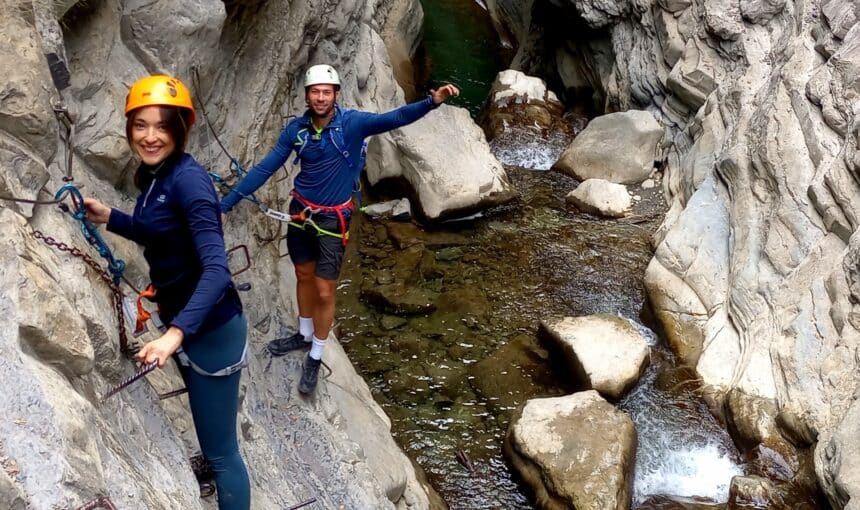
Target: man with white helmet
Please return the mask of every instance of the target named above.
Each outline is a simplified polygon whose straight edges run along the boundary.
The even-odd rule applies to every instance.
[[[252,194],[296,151],[295,163],[302,164],[295,179],[289,211],[295,220],[288,226],[287,239],[288,250],[296,270],[299,317],[299,330],[294,336],[273,340],[267,346],[275,357],[294,350],[310,348],[299,384],[299,392],[312,393],[316,386],[323,348],[333,323],[335,310],[335,289],[347,240],[353,193],[357,190],[364,159],[365,138],[398,128],[418,120],[459,91],[454,85],[446,84],[431,92],[427,98],[382,114],[342,109],[336,104],[341,83],[336,69],[329,65],[315,65],[306,70],[304,84],[307,110],[304,115],[293,120],[284,128],[275,147],[253,168],[221,202],[222,212],[227,213],[241,198]]]

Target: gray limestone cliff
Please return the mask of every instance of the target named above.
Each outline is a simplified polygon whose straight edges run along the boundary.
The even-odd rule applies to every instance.
[[[661,153],[665,194],[672,207],[654,240],[657,252],[645,276],[651,303],[675,352],[703,378],[713,408],[734,424],[735,440],[748,446],[776,433],[800,448],[813,445],[818,482],[834,508],[858,508],[860,489],[856,442],[860,323],[860,233],[860,156],[858,152],[860,89],[860,3],[848,0],[581,0],[517,2],[500,0],[489,3],[498,22],[521,36],[515,67],[550,78],[568,101],[583,99],[599,111],[650,110],[666,129]]]

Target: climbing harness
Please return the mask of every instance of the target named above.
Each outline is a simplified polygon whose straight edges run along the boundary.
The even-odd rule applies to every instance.
[[[245,344],[239,361],[229,366],[214,372],[207,371],[192,361],[180,346],[175,353],[180,365],[190,368],[200,375],[211,377],[225,377],[233,374],[248,366],[249,362],[248,352],[249,350],[249,342],[246,336]]]
[[[141,378],[153,371],[158,367],[158,361],[154,361],[143,366],[132,375],[123,380],[118,384],[109,390],[105,395],[101,397],[100,402],[103,402]]]
[[[136,307],[137,311],[135,328],[133,334],[136,337],[148,331],[146,325],[146,321],[150,320],[152,315],[143,305],[143,299],[150,299],[154,298],[156,294],[156,290],[154,285],[150,282],[144,290],[139,293],[136,302]]]
[[[304,230],[307,225],[312,227],[316,230],[318,235],[327,235],[340,238],[344,247],[346,246],[349,235],[344,211],[353,211],[353,204],[351,198],[345,202],[336,206],[325,206],[312,203],[293,190],[290,195],[306,207],[299,213],[290,215],[290,225]],[[340,229],[340,233],[332,232],[321,228],[312,220],[312,215],[322,213],[334,213],[338,219]]]
[[[162,332],[166,330],[157,313],[150,312],[143,304],[144,299],[152,301],[157,293],[157,288],[150,282],[144,290],[137,292],[136,305],[136,318],[133,336],[138,337],[149,331],[146,325],[147,320],[152,320],[157,329]],[[240,244],[226,251],[228,262],[231,254],[239,250],[243,253],[246,261],[245,265],[240,269],[231,273],[232,278],[248,270],[252,265],[248,249],[245,244]],[[234,287],[238,291],[247,291],[251,289],[251,284],[247,282]]]

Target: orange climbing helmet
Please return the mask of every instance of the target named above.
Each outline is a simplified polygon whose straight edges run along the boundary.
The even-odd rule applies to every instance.
[[[126,116],[132,111],[140,107],[157,105],[162,106],[173,106],[188,109],[190,113],[189,118],[189,127],[194,124],[196,118],[189,90],[179,79],[164,75],[152,75],[139,80],[130,87],[126,100],[125,112]]]

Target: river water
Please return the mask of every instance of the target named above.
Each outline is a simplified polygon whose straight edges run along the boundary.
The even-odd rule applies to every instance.
[[[356,217],[355,242],[347,256],[338,295],[338,330],[342,344],[392,421],[392,430],[399,444],[423,469],[452,509],[533,509],[529,492],[520,485],[504,460],[502,442],[513,411],[529,398],[564,395],[577,389],[557,368],[538,335],[539,322],[563,317],[597,313],[616,314],[635,322],[652,341],[651,364],[640,384],[617,405],[634,419],[639,437],[633,503],[640,503],[652,494],[702,497],[719,502],[727,500],[730,477],[741,473],[738,455],[728,437],[698,397],[688,371],[675,368],[673,357],[650,329],[642,278],[653,253],[650,240],[664,210],[660,192],[633,189],[639,196],[632,220],[604,220],[579,213],[565,203],[564,196],[578,185],[572,178],[544,170],[568,142],[561,133],[546,144],[531,139],[517,144],[492,145],[495,153],[504,162],[519,200],[479,218],[426,231],[407,223],[379,222]],[[425,45],[432,67],[430,81],[452,81],[464,89],[458,103],[477,113],[497,72],[503,65],[486,14],[471,0],[423,0],[426,16]],[[373,296],[374,287],[396,284],[434,296],[436,311],[396,316]]]

